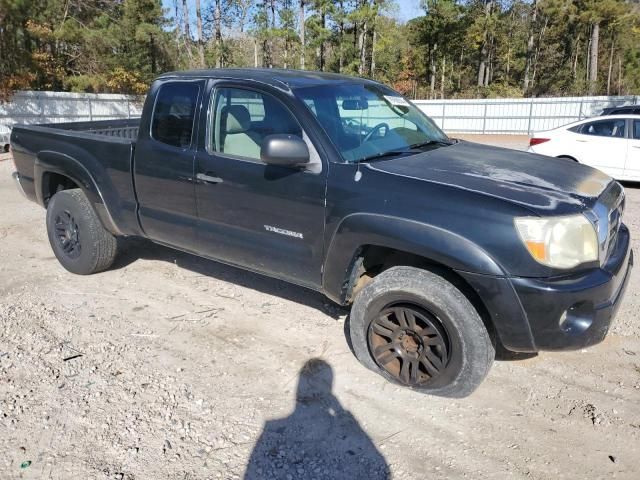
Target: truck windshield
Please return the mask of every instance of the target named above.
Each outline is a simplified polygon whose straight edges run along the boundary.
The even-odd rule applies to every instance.
[[[346,162],[355,162],[411,153],[427,145],[442,145],[452,143],[442,131],[427,116],[397,93],[382,85],[366,84],[328,85],[296,88],[294,93],[314,114]]]

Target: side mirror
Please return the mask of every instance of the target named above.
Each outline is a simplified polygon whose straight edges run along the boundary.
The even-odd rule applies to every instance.
[[[305,165],[309,163],[309,151],[307,145],[301,138],[294,135],[286,134],[274,134],[264,138],[261,145],[260,157],[262,162],[269,165],[273,165],[289,167],[297,167]]]

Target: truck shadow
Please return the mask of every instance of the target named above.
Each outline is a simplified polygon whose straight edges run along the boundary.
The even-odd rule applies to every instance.
[[[142,238],[119,239],[120,251],[112,267],[114,270],[123,268],[141,259],[158,260],[171,263],[200,275],[205,276],[294,302],[313,308],[336,320],[346,316],[343,326],[345,339],[350,350],[355,355],[351,342],[349,327],[349,309],[332,302],[321,293],[276,279],[224,264],[157,244]],[[535,357],[538,353],[524,353],[512,352],[497,344],[495,361],[515,361],[524,360]]]
[[[159,245],[142,238],[119,239],[119,253],[111,269],[116,270],[127,266],[141,259],[158,260],[171,263],[200,275],[209,277],[263,293],[275,296],[314,308],[335,319],[339,319],[347,314],[348,310],[332,302],[321,293],[276,279],[231,266]]]
[[[262,431],[251,454],[244,477],[245,480],[260,480],[266,478],[301,478],[363,479],[384,480],[391,478],[388,464],[374,443],[351,413],[343,407],[332,391],[333,381],[333,368],[322,359],[312,358],[300,369],[294,410],[291,414],[283,418],[266,421]]]

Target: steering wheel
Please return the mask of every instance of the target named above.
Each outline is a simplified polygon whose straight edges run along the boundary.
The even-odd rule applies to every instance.
[[[385,136],[389,133],[390,129],[389,125],[386,123],[382,122],[374,126],[365,136],[362,141],[362,143],[368,142],[373,136],[376,133],[383,128],[385,129],[385,132],[383,136]]]

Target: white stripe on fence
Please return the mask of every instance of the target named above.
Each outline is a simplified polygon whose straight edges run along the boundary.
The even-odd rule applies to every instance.
[[[515,99],[414,100],[414,103],[433,119],[444,130],[451,133],[504,134],[528,134],[557,127],[587,117],[599,114],[603,108],[637,103],[640,97],[634,96],[613,97],[570,97]],[[63,122],[138,117],[141,113],[144,98],[130,95],[24,91],[16,93],[8,103],[0,103],[0,147],[7,142],[11,126],[17,123],[58,123]]]
[[[551,129],[588,117],[600,114],[604,108],[637,103],[640,98],[636,96],[572,97],[509,99],[430,100],[417,100],[413,102],[436,122],[444,130],[451,133],[504,134],[530,134],[534,132]]]
[[[15,124],[54,123],[116,119],[138,117],[142,110],[143,97],[117,94],[99,94],[60,92],[51,92],[21,91],[13,95],[10,102],[0,104],[0,149],[3,144],[8,142],[11,126]]]

